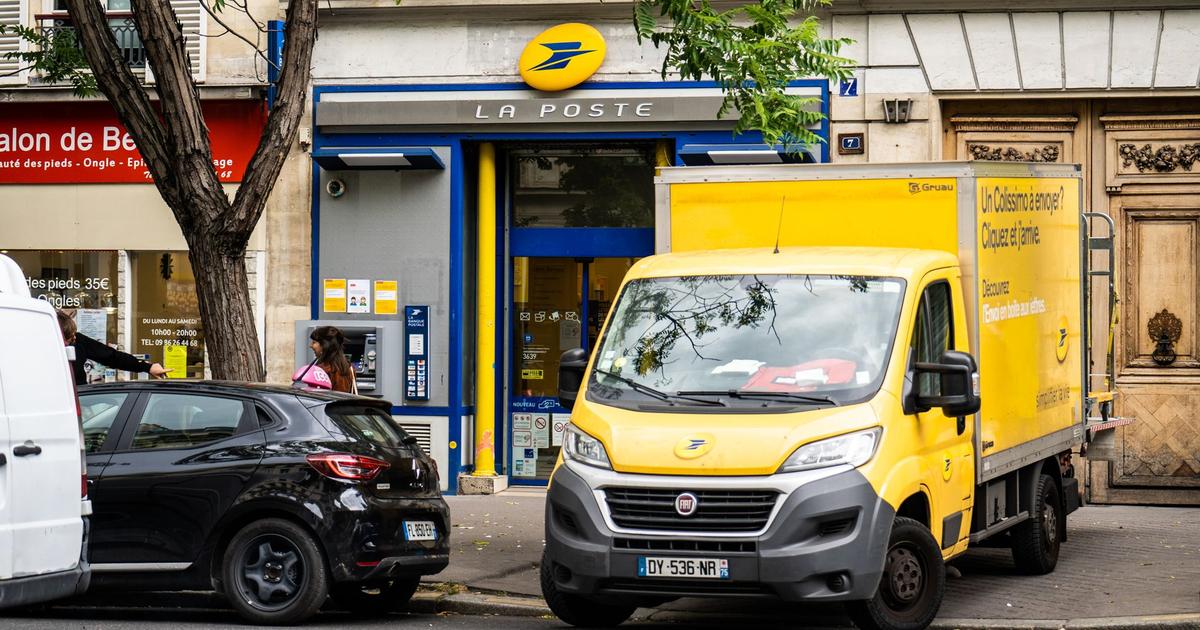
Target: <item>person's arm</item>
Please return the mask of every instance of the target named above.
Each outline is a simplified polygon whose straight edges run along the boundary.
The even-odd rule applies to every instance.
[[[75,345],[83,350],[82,356],[108,367],[138,373],[146,372],[152,373],[153,365],[124,352],[118,350],[82,334],[77,334]]]

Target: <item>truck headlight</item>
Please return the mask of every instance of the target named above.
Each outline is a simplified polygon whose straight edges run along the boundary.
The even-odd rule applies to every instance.
[[[572,424],[567,424],[564,431],[563,440],[563,452],[566,459],[601,468],[611,469],[611,465],[603,445],[600,441],[584,432]]]
[[[879,426],[868,430],[851,433],[814,442],[799,447],[780,467],[779,472],[793,472],[845,464],[857,467],[869,461],[873,457],[882,430]]]

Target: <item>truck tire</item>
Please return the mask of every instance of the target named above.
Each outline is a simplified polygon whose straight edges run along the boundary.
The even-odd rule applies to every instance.
[[[1011,543],[1012,554],[1016,567],[1020,572],[1031,575],[1041,575],[1051,573],[1056,567],[1061,541],[1060,534],[1064,516],[1057,486],[1053,478],[1041,473],[1036,486],[1031,518],[1013,528]]]
[[[573,626],[588,628],[602,628],[618,626],[632,615],[637,607],[630,605],[616,605],[600,603],[580,596],[559,591],[552,576],[550,563],[543,554],[540,570],[540,579],[543,596],[552,612],[561,620]]]
[[[864,630],[923,630],[933,621],[943,600],[946,580],[945,566],[941,552],[929,529],[911,518],[896,517],[889,539],[883,574],[874,597],[868,600],[848,602],[846,608],[855,625]]]
[[[283,519],[268,518],[250,523],[232,537],[223,554],[222,570],[227,600],[241,617],[252,623],[262,625],[293,625],[315,614],[327,598],[329,577],[322,553],[313,537],[301,526]]]
[[[368,582],[346,582],[334,584],[330,590],[330,595],[338,607],[358,617],[372,617],[381,616],[405,606],[410,601],[417,589],[420,581],[419,577],[407,577]]]

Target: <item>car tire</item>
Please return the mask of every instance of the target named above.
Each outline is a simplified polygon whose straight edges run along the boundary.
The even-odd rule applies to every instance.
[[[846,606],[848,614],[856,625],[863,630],[922,630],[934,620],[944,597],[946,579],[945,566],[940,550],[929,529],[919,522],[910,518],[898,517],[894,522],[889,538],[883,573],[875,595],[869,600],[848,602]]]
[[[1019,572],[1030,575],[1042,575],[1050,573],[1055,569],[1060,549],[1063,520],[1062,506],[1057,485],[1052,477],[1041,473],[1034,494],[1034,509],[1030,519],[1015,526],[1012,531],[1011,548],[1015,565]]]
[[[222,576],[228,601],[243,618],[252,623],[263,625],[289,625],[298,623],[314,615],[328,597],[328,570],[316,541],[303,527],[284,519],[270,518],[253,522],[236,533],[225,548],[222,565]]]
[[[418,577],[394,578],[380,581],[335,583],[329,593],[339,608],[359,617],[375,617],[385,615],[406,605],[416,592],[420,581]]]
[[[618,626],[629,618],[637,608],[632,605],[615,605],[598,602],[578,595],[561,592],[554,581],[549,560],[543,555],[540,570],[540,579],[543,596],[552,612],[561,620],[573,626],[588,628],[604,628]]]

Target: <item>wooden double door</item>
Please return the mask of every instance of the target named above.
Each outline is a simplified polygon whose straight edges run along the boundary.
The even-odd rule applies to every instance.
[[[1200,99],[1149,99],[944,101],[944,159],[1070,162],[1082,164],[1088,208],[1106,212],[1115,220],[1116,284],[1119,296],[1118,317],[1113,333],[1118,416],[1132,418],[1133,423],[1098,433],[1086,455],[1086,484],[1089,501],[1105,503],[1200,505],[1200,306],[1200,112]],[[1096,300],[1090,354],[1093,390],[1103,390],[1109,334],[1102,300]],[[1106,280],[1098,277],[1093,288],[1103,293]],[[1093,256],[1093,265],[1102,269],[1104,256]]]

